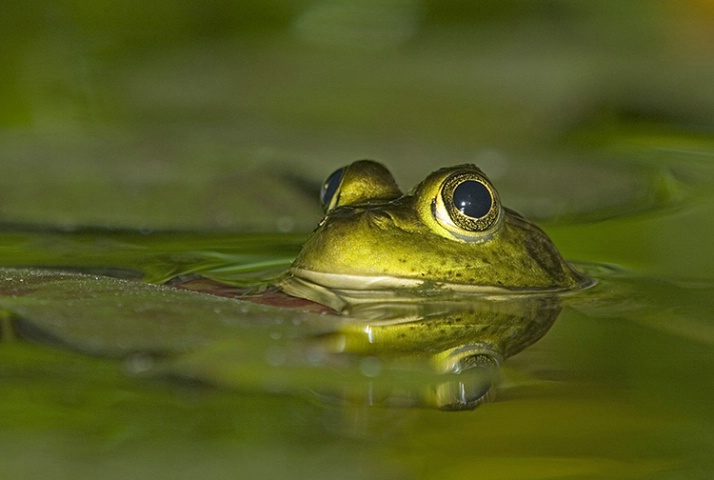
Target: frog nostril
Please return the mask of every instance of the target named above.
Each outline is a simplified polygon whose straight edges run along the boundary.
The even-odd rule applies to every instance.
[[[391,214],[388,212],[376,210],[367,210],[363,213],[368,216],[369,222],[379,228],[391,228],[395,226],[395,221]]]

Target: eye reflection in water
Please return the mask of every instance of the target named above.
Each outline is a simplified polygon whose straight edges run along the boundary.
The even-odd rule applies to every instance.
[[[364,401],[371,404],[404,405],[422,405],[451,410],[471,409],[495,397],[500,366],[505,359],[519,352],[544,336],[561,312],[560,299],[555,295],[524,294],[512,296],[501,295],[481,296],[451,296],[446,300],[432,299],[425,303],[399,302],[355,305],[348,314],[353,320],[343,324],[339,331],[321,336],[325,348],[339,354],[356,356],[391,367],[397,379],[394,386],[380,382],[380,395],[375,394],[374,382],[368,379],[364,385]],[[399,382],[400,371],[406,371],[411,368],[424,368],[434,375],[425,378],[427,384]],[[359,400],[360,392],[351,387],[352,400]],[[368,378],[375,367],[363,373]]]
[[[387,299],[357,302],[340,315],[320,313],[307,309],[291,309],[281,301],[281,293],[273,288],[251,294],[203,279],[168,287],[88,275],[24,270],[6,270],[0,288],[13,295],[4,298],[9,313],[0,324],[0,335],[6,341],[29,340],[96,356],[124,358],[127,373],[144,377],[189,379],[234,390],[298,394],[308,391],[324,400],[390,406],[428,406],[451,410],[471,409],[495,396],[500,363],[543,337],[562,310],[558,295],[534,293],[484,295],[414,291]],[[283,302],[296,300],[283,294]]]

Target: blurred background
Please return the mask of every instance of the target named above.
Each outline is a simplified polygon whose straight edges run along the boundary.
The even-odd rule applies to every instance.
[[[173,1],[4,1],[0,13],[0,222],[15,224],[89,225],[149,229],[309,230],[320,214],[314,191],[331,171],[358,158],[373,158],[386,163],[406,190],[436,167],[471,162],[479,164],[501,187],[507,203],[536,218],[555,221],[629,206],[640,210],[653,201],[653,163],[663,148],[712,149],[709,136],[714,128],[714,2],[710,0],[602,0],[597,2],[498,0],[472,2],[453,0]],[[643,162],[631,162],[644,148]]]
[[[311,0],[152,0],[27,0],[0,4],[0,266],[114,267],[173,275],[198,265],[224,274],[232,267],[285,268],[321,215],[316,192],[333,169],[364,157],[384,162],[406,191],[436,168],[468,162],[479,164],[495,183],[504,202],[541,224],[567,259],[576,261],[601,283],[574,296],[546,337],[506,363],[498,401],[466,414],[321,403],[308,386],[323,379],[319,368],[293,380],[296,391],[277,394],[271,379],[285,378],[267,347],[292,341],[301,324],[245,312],[240,304],[215,309],[212,297],[196,295],[188,305],[154,294],[154,286],[103,278],[62,284],[29,270],[3,274],[0,301],[0,463],[7,478],[227,478],[240,471],[247,478],[472,478],[475,471],[488,478],[708,478],[713,475],[714,254],[714,0]],[[122,362],[5,340],[15,314],[47,324],[71,345],[74,335],[126,348],[123,335],[134,335],[151,347],[214,338],[194,354],[156,364],[154,376],[190,378],[190,382],[162,382],[141,372],[154,360],[139,354]],[[239,235],[241,231],[290,232],[297,234]],[[162,310],[173,326],[156,323]]]

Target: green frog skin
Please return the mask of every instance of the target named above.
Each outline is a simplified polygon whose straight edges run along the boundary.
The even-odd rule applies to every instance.
[[[414,301],[438,294],[460,293],[499,294],[551,293],[579,289],[589,284],[589,280],[570,266],[561,256],[549,238],[540,228],[501,204],[497,191],[483,172],[474,165],[462,165],[436,170],[406,195],[401,191],[387,168],[375,161],[361,160],[340,169],[329,176],[322,188],[321,197],[325,215],[279,285],[285,293],[329,306],[339,311],[356,304],[404,298]]]

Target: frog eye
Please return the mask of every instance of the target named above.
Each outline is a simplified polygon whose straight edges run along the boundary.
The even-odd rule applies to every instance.
[[[327,212],[330,208],[337,200],[337,193],[347,167],[343,167],[331,173],[323,184],[320,193],[320,201],[323,208]]]
[[[329,212],[337,207],[363,205],[389,201],[397,198],[403,195],[396,184],[392,175],[384,165],[370,160],[360,160],[337,170],[331,174],[323,184],[320,194],[320,200],[325,212]]]
[[[440,193],[433,203],[433,213],[438,222],[456,237],[465,240],[475,240],[483,238],[483,233],[494,227],[501,217],[501,207],[497,192],[484,176],[475,171],[461,171],[453,174],[445,179],[442,185]]]

